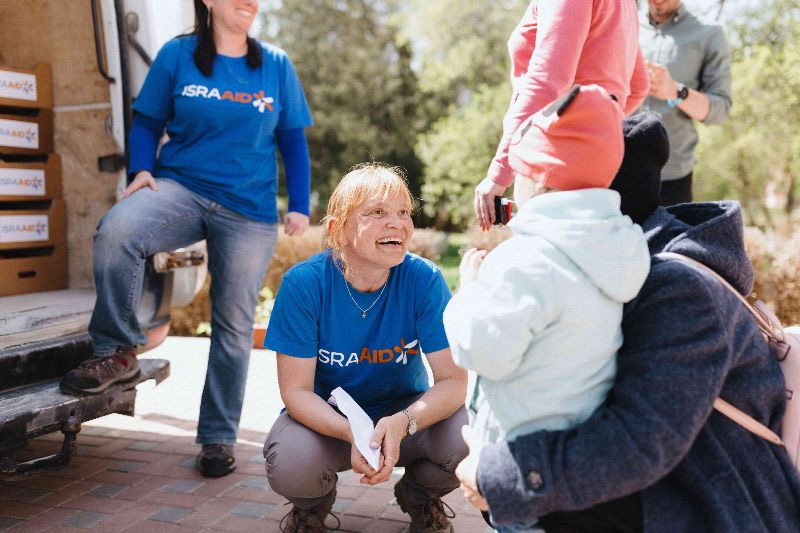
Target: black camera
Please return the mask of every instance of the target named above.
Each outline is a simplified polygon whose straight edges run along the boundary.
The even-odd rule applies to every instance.
[[[513,215],[514,202],[508,198],[501,196],[495,196],[494,200],[495,224],[498,225],[506,225]]]

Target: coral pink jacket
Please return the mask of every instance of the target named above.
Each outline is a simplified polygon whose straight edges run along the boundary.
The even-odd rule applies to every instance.
[[[639,25],[636,2],[632,0],[533,0],[508,42],[512,63],[512,77],[513,96],[503,122],[503,137],[487,174],[495,183],[506,186],[513,182],[514,174],[508,164],[509,141],[520,124],[528,117],[564,93],[575,84],[598,84],[616,96],[626,116],[636,110],[648,94],[649,79],[638,41]]]

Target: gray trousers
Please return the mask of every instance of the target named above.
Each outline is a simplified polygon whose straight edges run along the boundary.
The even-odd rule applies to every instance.
[[[336,473],[351,469],[350,456],[351,446],[348,442],[320,434],[295,421],[285,412],[278,417],[267,437],[264,447],[267,477],[271,488],[300,509],[310,509],[322,500],[334,488],[337,478]],[[405,473],[395,489],[403,493],[403,500],[414,506],[421,505],[429,499],[442,497],[458,487],[459,483],[454,473],[457,465],[467,456],[468,450],[461,436],[461,427],[468,423],[468,414],[463,406],[448,418],[408,436],[401,441],[399,460],[396,466],[405,468]],[[420,395],[397,401],[383,416],[398,412],[412,404]]]

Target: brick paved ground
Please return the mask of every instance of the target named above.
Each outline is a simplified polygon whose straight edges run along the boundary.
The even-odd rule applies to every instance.
[[[213,481],[202,477],[194,470],[194,460],[199,448],[193,441],[195,421],[158,413],[175,411],[175,400],[167,388],[160,390],[168,384],[198,401],[201,383],[186,383],[190,371],[176,373],[176,368],[183,370],[179,354],[173,362],[173,376],[152,392],[141,394],[146,413],[131,419],[125,417],[126,425],[108,423],[103,419],[85,424],[78,438],[78,454],[66,469],[16,482],[0,482],[0,531],[140,531],[144,532],[177,531],[244,531],[277,532],[279,519],[289,510],[284,499],[270,489],[264,476],[260,445],[267,431],[242,430],[237,448],[238,467],[235,473]],[[367,533],[397,533],[407,526],[408,518],[393,501],[392,482],[374,487],[361,486],[351,473],[341,474],[334,509],[341,519],[343,529]],[[481,533],[486,529],[479,513],[465,503],[457,490],[445,499],[457,514],[453,522],[456,531],[462,533]],[[35,439],[21,455],[54,453],[60,445],[60,433]],[[264,367],[251,363],[251,373],[271,368],[267,362]],[[201,379],[205,368],[199,368],[193,380]]]

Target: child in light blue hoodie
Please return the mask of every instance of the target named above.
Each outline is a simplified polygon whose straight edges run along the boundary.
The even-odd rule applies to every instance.
[[[587,419],[605,400],[615,378],[617,349],[622,345],[621,325],[623,304],[636,296],[649,272],[649,253],[641,228],[620,212],[620,194],[608,189],[623,157],[622,110],[610,94],[597,85],[578,87],[523,123],[512,141],[509,162],[517,173],[513,195],[519,212],[509,224],[513,236],[488,254],[472,249],[465,253],[460,269],[462,286],[444,311],[444,324],[455,362],[477,374],[477,381],[466,402],[475,415],[470,432],[464,432],[472,453],[459,467],[465,494],[474,505],[486,508],[481,496],[470,490],[480,445],[514,438],[534,431],[567,429]],[[517,525],[497,531],[534,531],[532,525]]]

